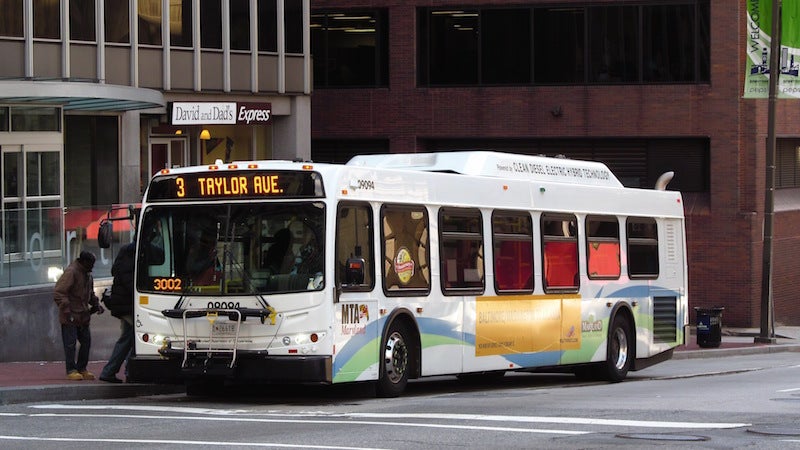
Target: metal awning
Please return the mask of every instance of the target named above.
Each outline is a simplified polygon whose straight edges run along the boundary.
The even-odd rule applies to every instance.
[[[52,105],[60,106],[66,111],[123,111],[161,108],[165,108],[166,102],[162,92],[152,89],[94,83],[61,81],[41,81],[1,80],[0,85],[0,104],[19,104]]]

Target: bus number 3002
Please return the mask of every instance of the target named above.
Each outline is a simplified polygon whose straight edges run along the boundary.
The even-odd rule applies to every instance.
[[[154,278],[153,281],[153,286],[154,290],[159,291],[180,291],[182,288],[182,280],[179,278]]]

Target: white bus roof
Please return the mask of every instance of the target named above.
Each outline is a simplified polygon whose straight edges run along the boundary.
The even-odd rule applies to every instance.
[[[456,173],[470,175],[512,179],[613,187],[622,187],[621,183],[603,163],[541,156],[521,155],[490,151],[455,151],[453,152],[392,154],[356,155],[346,164],[352,166]]]

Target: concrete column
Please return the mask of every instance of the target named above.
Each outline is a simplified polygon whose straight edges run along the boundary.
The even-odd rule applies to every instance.
[[[297,159],[310,160],[311,112],[310,96],[293,96],[291,100],[291,114],[287,116],[275,116],[273,126],[273,150],[272,159],[290,160]]]
[[[140,162],[140,113],[137,111],[128,111],[121,115],[120,133],[121,137],[121,145],[119,158],[120,164],[120,203],[137,203],[141,201],[142,187],[140,184],[140,169],[142,162]]]

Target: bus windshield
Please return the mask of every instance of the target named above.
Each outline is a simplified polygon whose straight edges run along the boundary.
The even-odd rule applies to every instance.
[[[232,203],[181,205],[152,205],[144,212],[138,246],[137,288],[140,292],[203,295],[240,295],[318,290],[323,288],[324,234],[324,204],[319,202]]]

